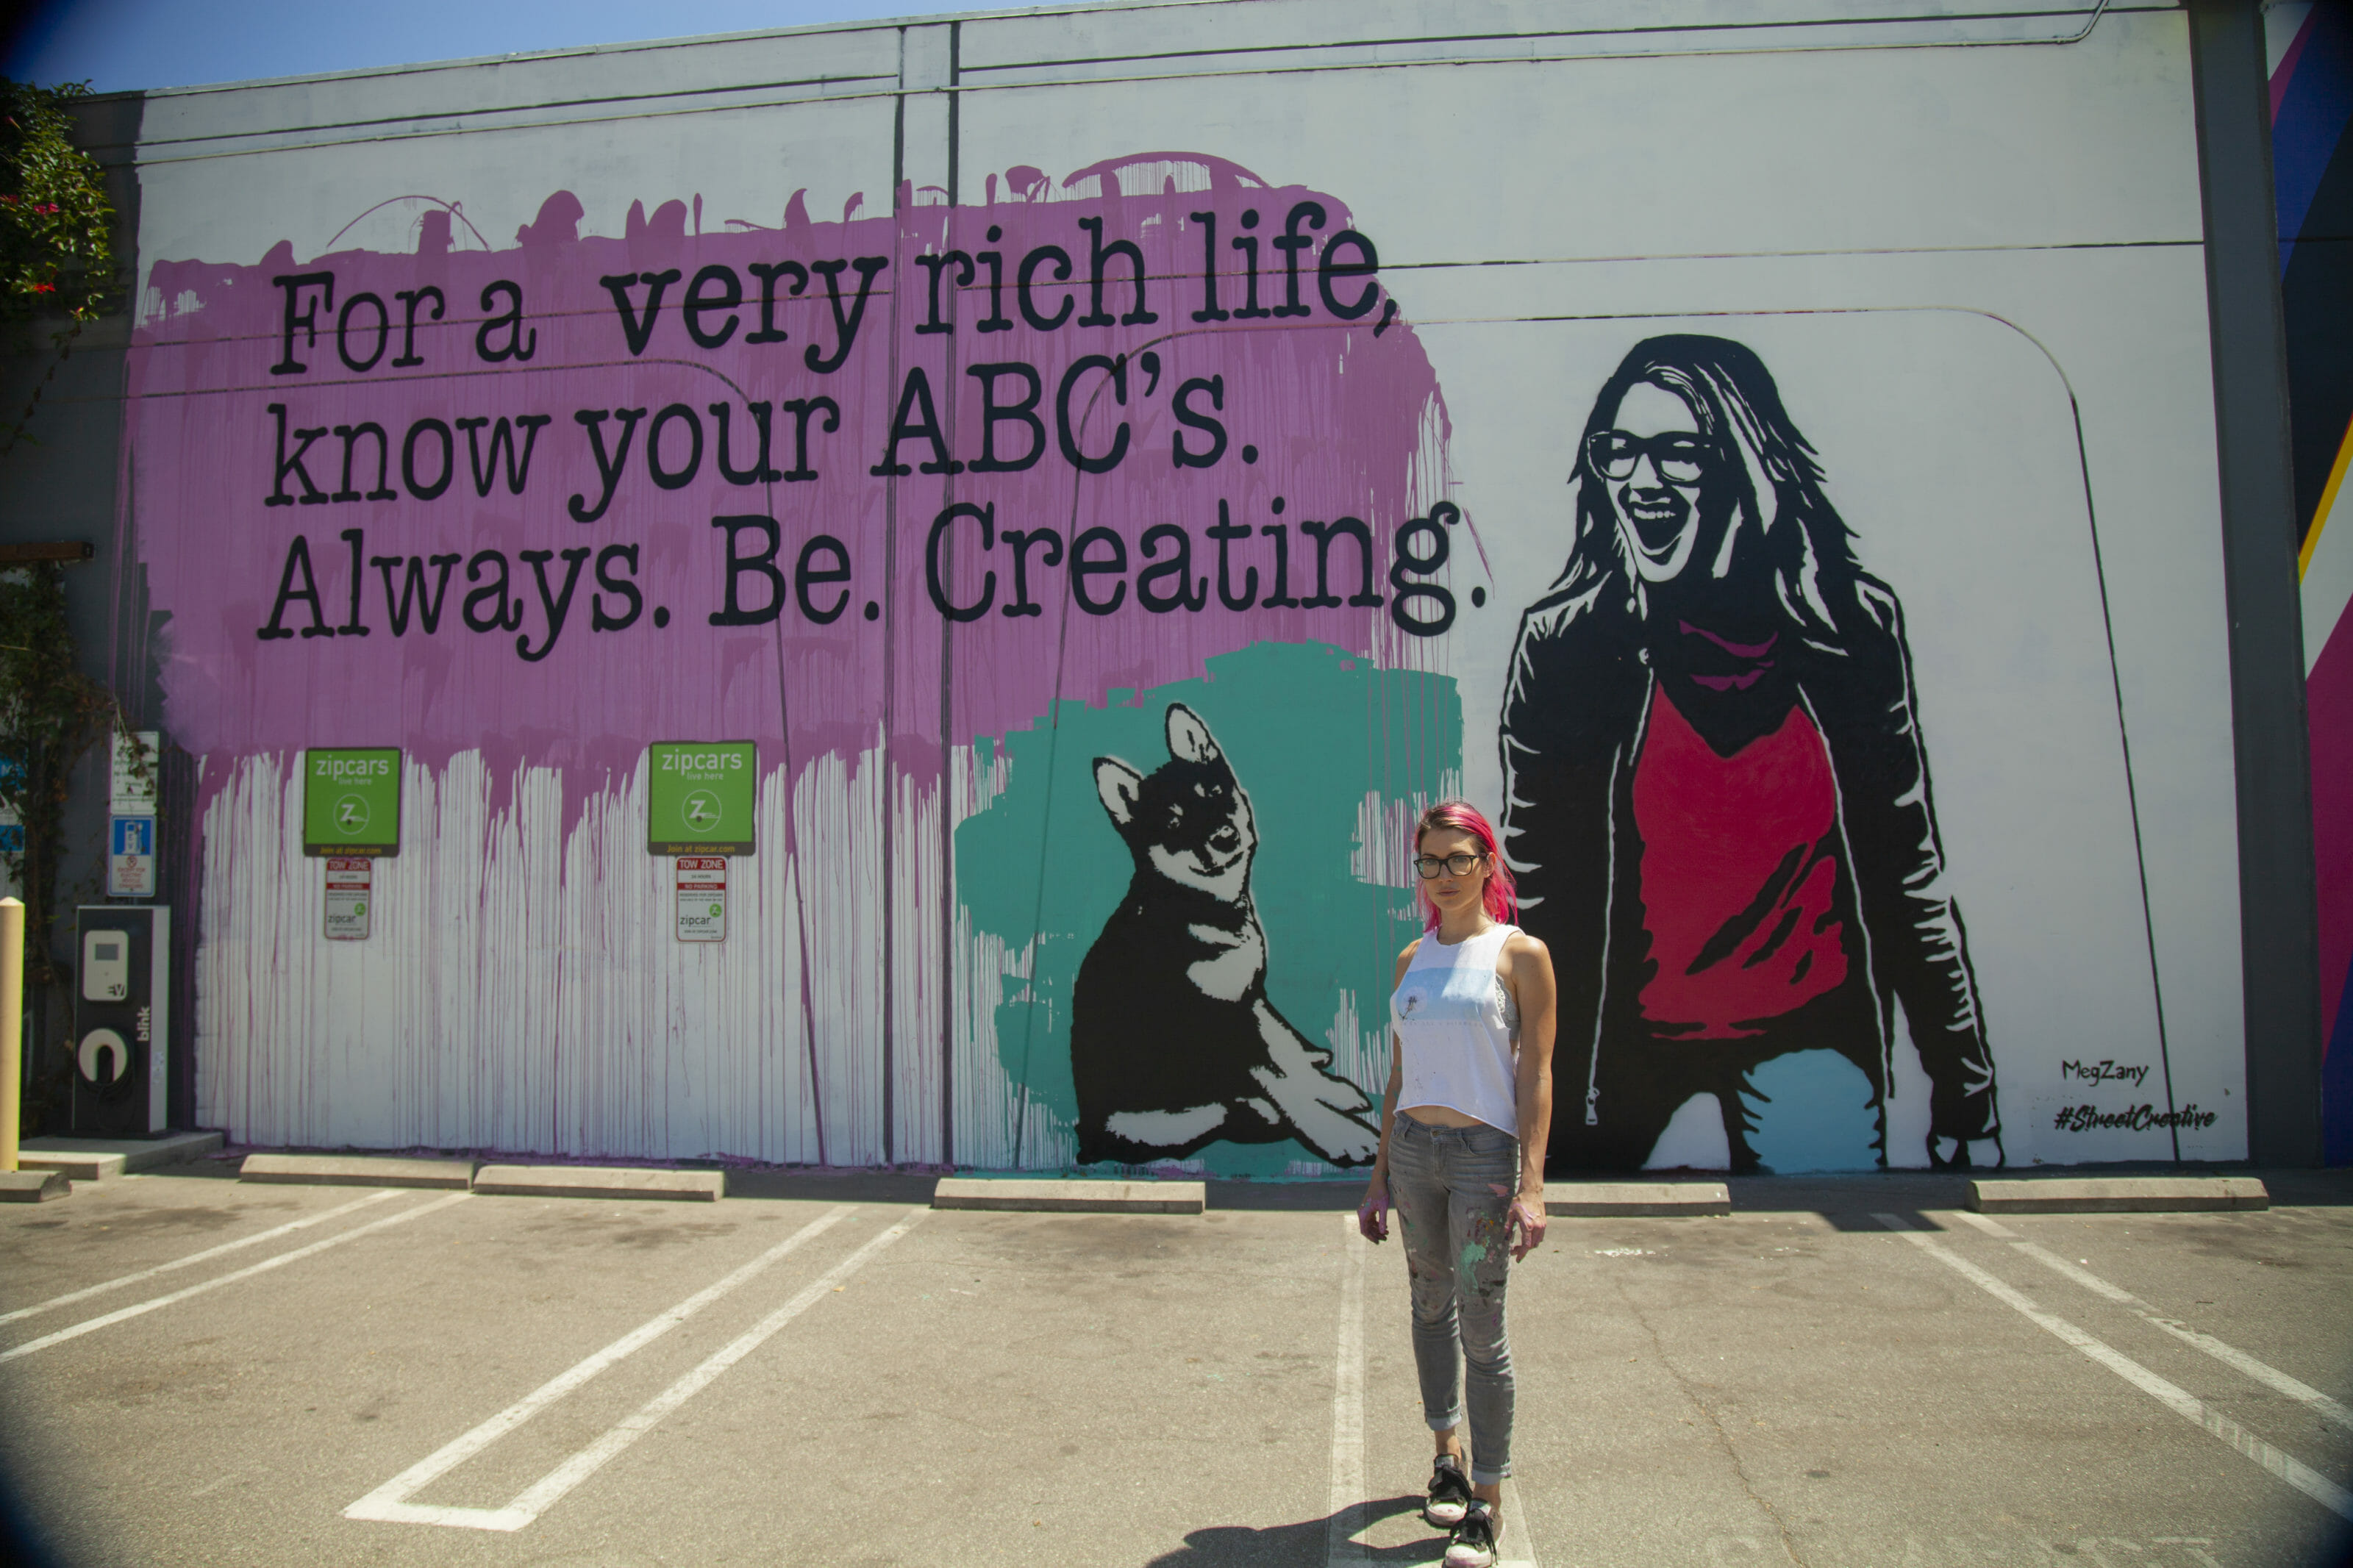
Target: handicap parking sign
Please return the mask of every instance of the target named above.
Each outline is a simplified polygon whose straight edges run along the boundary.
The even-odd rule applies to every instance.
[[[108,896],[117,898],[152,898],[156,891],[155,819],[153,816],[111,816],[108,863]]]

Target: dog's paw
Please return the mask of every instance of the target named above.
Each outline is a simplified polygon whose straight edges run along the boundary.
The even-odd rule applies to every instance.
[[[1366,1114],[1374,1109],[1373,1102],[1358,1086],[1343,1079],[1324,1075],[1317,1083],[1313,1097],[1315,1102],[1335,1111],[1352,1118]]]
[[[1378,1151],[1377,1134],[1350,1124],[1350,1137],[1324,1141],[1303,1139],[1318,1156],[1329,1163],[1343,1166],[1366,1164],[1374,1160]]]
[[[1308,1102],[1293,1119],[1293,1129],[1303,1142],[1327,1163],[1341,1165],[1361,1164],[1371,1161],[1378,1152],[1378,1131],[1320,1097]]]

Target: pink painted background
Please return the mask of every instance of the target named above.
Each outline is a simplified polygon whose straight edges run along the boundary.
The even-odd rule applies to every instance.
[[[1430,363],[1378,278],[1336,279],[1341,300],[1381,288],[1369,314],[1338,321],[1318,297],[1314,258],[1350,218],[1345,203],[1208,160],[1155,153],[1050,182],[1031,169],[987,179],[984,205],[902,210],[818,223],[797,197],[784,229],[693,233],[683,200],[632,209],[623,237],[579,236],[579,203],[559,191],[503,250],[421,250],[299,257],[281,242],[256,267],[169,259],[152,266],[131,359],[130,508],[157,608],[169,612],[164,669],[170,731],[189,751],[220,759],[311,746],[396,744],[430,767],[479,748],[496,775],[522,762],[564,769],[572,807],[657,739],[755,738],[765,770],[889,742],[896,772],[934,777],[941,747],[1029,723],[1055,702],[1198,676],[1208,656],[1261,639],[1330,641],[1386,661],[1418,658],[1385,609],[1223,609],[1208,528],[1223,500],[1240,523],[1365,519],[1376,541],[1377,588],[1386,598],[1393,534],[1435,494],[1445,423]],[[591,631],[592,557],[553,653],[535,664],[517,657],[515,633],[470,631],[461,617],[467,566],[454,570],[438,633],[392,634],[382,572],[365,567],[359,635],[262,640],[294,535],[305,535],[329,625],[350,613],[350,529],[364,530],[366,558],[505,551],[534,649],[547,635],[540,593],[518,552],[636,542],[646,612],[627,631]],[[1103,618],[1073,610],[1062,568],[1035,572],[1043,615],[947,625],[924,589],[924,546],[934,517],[952,500],[995,505],[997,528],[1111,526],[1129,545],[1128,603]],[[922,366],[959,460],[981,454],[979,385],[964,366],[1021,360],[1039,372],[1048,453],[1026,472],[875,478],[901,386]],[[854,573],[849,614],[820,626],[789,605],[774,625],[717,627],[726,542],[714,515],[775,517],[786,571],[813,533],[842,540]],[[377,422],[390,434],[392,500],[268,506],[277,451],[275,402],[295,429]],[[400,483],[401,440],[413,421],[546,415],[523,493],[477,495],[464,432],[456,433],[456,478],[436,500],[415,500]],[[650,416],[638,425],[617,495],[599,521],[574,521],[565,501],[603,489],[576,409],[660,408],[693,408],[705,433],[700,472],[682,489],[658,488],[645,466]],[[781,342],[746,344],[760,315],[750,264],[886,256],[849,359],[829,375],[804,363],[808,345],[839,346],[820,277],[797,300],[778,283]],[[809,436],[816,481],[735,486],[719,478],[712,402],[732,402],[733,463],[752,466],[749,403],[821,396],[840,405],[840,429]],[[1303,316],[1202,322],[1203,214],[1215,214],[1223,308],[1243,302],[1242,216],[1256,211],[1261,305],[1284,301],[1282,258],[1271,243],[1303,200],[1325,215],[1302,260]],[[1079,474],[1056,450],[1052,405],[1064,369],[1084,354],[1129,355],[1129,405],[1094,396],[1082,440],[1100,453],[1122,417],[1132,425],[1127,458],[1109,474]],[[1155,323],[1090,327],[1086,217],[1143,250]],[[1185,525],[1210,601],[1201,612],[1145,613],[1135,602],[1139,537],[1160,521]],[[1002,252],[1008,331],[981,333],[987,274],[954,296],[955,332],[926,334],[928,277],[915,258],[951,249]],[[1188,377],[1223,375],[1227,452],[1208,469],[1173,465],[1171,397]],[[731,341],[713,350],[691,342],[679,305],[699,268],[733,266],[748,295]],[[535,349],[528,363],[486,363],[476,353],[483,289],[499,279],[520,284]],[[294,337],[303,373],[277,374],[286,297],[272,277],[332,271],[316,343]],[[602,276],[679,269],[641,354],[632,354]],[[1074,300],[1070,323],[1043,332],[1020,319],[1012,285],[1023,255],[1051,243],[1074,258],[1069,286],[1039,273],[1039,310]],[[337,358],[335,315],[364,290],[393,315],[391,347],[364,374]],[[957,597],[968,603],[991,567],[1011,599],[1010,549],[976,560],[976,530],[958,529]],[[399,292],[431,285],[448,299],[442,321],[418,321],[416,366],[403,369]],[[330,434],[310,448],[307,468],[322,490],[340,487],[343,441]],[[1233,577],[1253,564],[1268,595],[1272,544],[1257,534],[1234,547]],[[375,346],[375,312],[356,306],[348,349],[364,362]],[[1292,594],[1305,595],[1313,550],[1292,529]],[[1354,545],[1334,544],[1335,592],[1356,590]],[[1110,266],[1106,309],[1134,308],[1124,261]],[[777,411],[770,462],[792,468],[792,418]],[[374,485],[374,441],[360,441],[354,486]],[[683,465],[684,429],[671,428],[662,460]],[[1028,444],[1024,429],[1005,425],[999,455]],[[910,467],[933,456],[916,438],[897,454]],[[1162,361],[1156,389],[1138,362],[1147,349]],[[1072,406],[1106,381],[1089,374]]]

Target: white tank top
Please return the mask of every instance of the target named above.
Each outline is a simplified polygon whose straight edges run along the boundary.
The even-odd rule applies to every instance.
[[[1435,931],[1426,932],[1390,1001],[1391,1024],[1400,1042],[1402,1089],[1398,1107],[1446,1106],[1516,1137],[1515,1066],[1520,1019],[1516,1005],[1496,969],[1504,946],[1519,928],[1500,923],[1451,947],[1440,943]]]

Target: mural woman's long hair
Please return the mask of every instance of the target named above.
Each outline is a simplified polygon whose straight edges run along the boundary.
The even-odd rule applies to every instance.
[[[1729,523],[1754,530],[1784,612],[1809,639],[1836,638],[1839,620],[1833,610],[1860,574],[1848,529],[1822,491],[1823,473],[1812,448],[1790,420],[1768,371],[1752,350],[1732,340],[1696,334],[1668,334],[1647,339],[1634,346],[1597,395],[1577,453],[1577,536],[1556,588],[1601,590],[1615,583],[1623,593],[1597,593],[1597,602],[1638,616],[1634,577],[1627,568],[1609,484],[1593,466],[1588,451],[1591,437],[1608,428],[1628,390],[1645,382],[1670,391],[1691,407],[1701,433],[1735,459],[1725,468],[1731,483],[1711,482],[1702,488],[1701,507],[1718,517],[1736,506],[1743,514]]]

